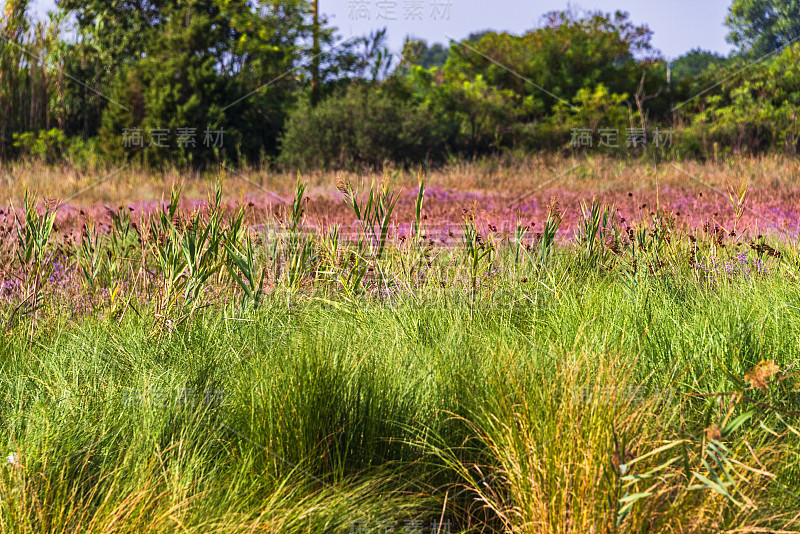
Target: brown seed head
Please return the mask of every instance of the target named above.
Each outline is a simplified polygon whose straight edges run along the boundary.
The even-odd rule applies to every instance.
[[[721,427],[717,424],[715,424],[705,430],[706,438],[709,441],[718,441],[722,438]]]
[[[767,380],[779,372],[780,370],[777,364],[773,361],[767,361],[763,360],[744,376],[746,382],[752,387],[758,389],[763,392],[767,391],[768,384]]]

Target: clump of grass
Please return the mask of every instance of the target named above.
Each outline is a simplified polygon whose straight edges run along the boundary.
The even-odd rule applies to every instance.
[[[379,188],[373,180],[364,200],[359,200],[358,196],[350,183],[346,181],[340,181],[337,186],[357,220],[356,247],[351,253],[353,266],[346,278],[348,293],[355,294],[369,269],[376,270],[379,277],[378,287],[384,289],[388,281],[384,274],[381,262],[388,242],[388,237],[392,215],[398,200],[397,194],[391,192],[385,182]]]
[[[491,261],[491,256],[493,249],[492,239],[485,241],[479,233],[474,222],[474,212],[463,219],[463,242],[465,251],[470,287],[470,295],[471,309],[474,308],[476,298],[478,290],[478,276],[482,269],[484,260]]]
[[[53,228],[57,205],[48,202],[45,213],[41,216],[37,213],[34,200],[30,199],[26,190],[24,202],[24,212],[25,222],[23,223],[13,208],[17,240],[16,257],[22,269],[23,294],[19,303],[10,311],[6,324],[6,330],[11,329],[18,319],[28,316],[34,316],[42,306],[43,290],[52,266],[47,260],[48,246]]]
[[[289,234],[287,256],[288,283],[290,288],[295,291],[299,288],[302,281],[309,271],[314,249],[312,242],[301,230],[302,221],[304,209],[303,204],[306,185],[298,182],[291,208],[291,216],[287,226]]]
[[[543,267],[546,265],[554,250],[555,239],[563,219],[563,214],[557,200],[553,197],[551,200],[546,221],[539,241],[538,256],[538,266]]]
[[[163,278],[163,293],[160,308],[165,311],[174,305],[176,297],[184,286],[185,279],[183,273],[186,266],[186,259],[181,249],[181,243],[182,237],[178,228],[175,223],[178,213],[180,194],[180,189],[173,189],[167,209],[153,216],[150,222],[151,244],[153,254]]]
[[[583,248],[583,259],[589,267],[605,266],[614,250],[619,250],[620,232],[616,216],[616,209],[612,206],[603,205],[596,201],[592,201],[591,207],[587,207],[586,203],[581,203],[581,221],[576,232],[575,237],[579,247]]]
[[[255,309],[261,304],[264,290],[264,282],[267,272],[267,267],[263,264],[259,269],[256,264],[256,254],[250,234],[245,234],[243,248],[227,241],[223,243],[227,256],[225,266],[231,276],[243,293],[240,303],[240,311],[244,312],[245,309],[251,306]]]
[[[220,270],[223,264],[221,252],[221,245],[225,237],[225,231],[223,230],[220,210],[221,198],[221,191],[218,189],[214,199],[210,206],[210,213],[208,220],[204,220],[199,213],[195,213],[184,232],[180,244],[180,248],[187,271],[184,296],[188,302],[196,304],[201,292],[210,278]]]
[[[352,210],[359,224],[359,236],[367,238],[374,258],[380,262],[385,250],[392,215],[398,199],[385,183],[379,187],[372,181],[365,200],[359,200],[350,182],[341,182],[338,186],[348,205]]]

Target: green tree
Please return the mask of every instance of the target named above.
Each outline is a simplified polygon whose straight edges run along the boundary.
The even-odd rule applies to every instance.
[[[97,84],[109,88],[111,103],[105,106],[101,127],[102,145],[108,155],[118,158],[132,152],[121,147],[124,129],[169,130],[170,147],[147,146],[134,152],[150,163],[202,163],[225,157],[241,161],[275,156],[287,116],[297,100],[309,88],[311,63],[316,59],[320,63],[323,97],[355,78],[368,77],[374,80],[388,76],[392,59],[385,45],[385,30],[334,46],[336,35],[323,18],[319,33],[321,52],[313,57],[310,52],[312,31],[311,8],[308,0],[182,0],[133,6],[145,10],[133,16],[133,22],[124,19],[132,5],[119,6],[114,0],[94,0],[91,4],[62,0],[63,6],[76,12],[90,47],[97,44],[92,60],[97,65],[106,59],[117,66],[107,84],[99,79]],[[223,131],[223,151],[211,151],[200,144],[206,128]],[[178,146],[177,128],[196,128],[196,146]],[[88,22],[94,14],[103,23],[92,27]]]
[[[261,0],[257,3],[240,0],[180,0],[160,9],[157,23],[143,35],[139,61],[126,63],[114,85],[113,99],[125,107],[109,105],[103,119],[103,145],[112,157],[122,157],[121,141],[125,128],[170,129],[169,148],[149,146],[140,151],[146,161],[159,164],[168,160],[179,163],[202,163],[221,157],[252,159],[277,152],[277,140],[283,129],[285,119],[295,100],[308,82],[308,43],[311,33],[310,8],[305,0]],[[210,151],[203,143],[205,129],[223,130],[223,151]],[[196,128],[195,146],[178,146],[177,128]],[[324,45],[333,41],[333,30],[324,27],[320,34]],[[331,77],[330,57],[337,57],[328,53],[323,63],[323,75]]]
[[[458,148],[472,153],[491,152],[515,143],[520,125],[537,112],[543,103],[533,95],[524,95],[507,88],[499,87],[488,82],[482,74],[471,76],[464,73],[452,73],[447,74],[436,68],[425,69],[421,67],[412,67],[409,77],[418,98],[428,106],[439,111],[441,118],[451,123],[455,122],[459,136]]]
[[[163,19],[157,35],[151,33],[145,47],[145,58],[126,70],[115,86],[114,99],[123,102],[126,107],[110,106],[104,116],[102,133],[107,151],[116,156],[121,155],[124,128],[139,128],[145,131],[145,146],[142,150],[144,159],[150,163],[162,163],[166,158],[176,163],[186,163],[210,154],[203,146],[203,132],[207,129],[217,129],[222,125],[224,117],[220,109],[224,106],[224,82],[215,69],[218,60],[214,53],[214,47],[228,36],[212,0],[192,0],[188,2],[180,2],[162,11]],[[196,132],[187,132],[179,139],[177,135],[182,128],[194,128]],[[200,132],[200,140],[188,134]],[[156,131],[155,140],[147,134]]]
[[[545,16],[543,25],[520,36],[491,32],[487,33],[477,42],[466,42],[452,45],[445,69],[447,79],[463,76],[470,78],[483,74],[489,84],[522,95],[533,95],[545,104],[538,109],[547,116],[558,102],[571,101],[580,89],[602,84],[613,93],[633,92],[641,77],[640,65],[634,56],[654,53],[650,41],[653,33],[645,26],[636,26],[629,19],[627,13],[617,12],[613,15],[597,12],[583,13],[574,11],[550,12]],[[653,76],[648,76],[646,90],[650,93],[656,91],[661,81]]]
[[[425,40],[418,40],[407,38],[404,47],[403,57],[408,64],[420,66],[427,69],[434,67],[440,68],[444,66],[449,54],[448,49],[439,43],[435,43],[429,47]]]
[[[716,53],[696,48],[683,55],[674,61],[672,67],[672,76],[674,80],[681,80],[688,77],[696,77],[711,69],[713,69],[727,66],[732,60]]]
[[[61,55],[64,59],[64,70],[69,79],[81,80],[84,84],[67,84],[59,103],[64,113],[64,128],[68,134],[81,134],[84,138],[96,135],[101,123],[101,117],[109,102],[107,93],[113,85],[115,76],[136,64],[144,55],[149,36],[162,24],[166,22],[161,15],[165,7],[172,3],[161,0],[134,0],[123,2],[112,0],[57,0],[56,5],[64,15],[74,20],[77,39],[73,42],[62,42]]]
[[[731,30],[728,36],[728,41],[738,47],[742,52],[754,55],[761,55],[775,51],[800,38],[800,0],[734,0],[726,20],[726,24]]]
[[[58,110],[55,102],[64,85],[64,80],[60,72],[59,58],[55,53],[58,47],[62,18],[51,13],[47,21],[31,21],[27,15],[28,0],[7,0],[0,23],[0,159],[14,154],[13,146],[14,138],[22,133],[49,129],[59,122]]]
[[[800,146],[800,126],[798,114],[800,107],[800,71],[797,66],[800,62],[800,44],[793,44],[770,60],[755,65],[744,77],[734,78],[724,85],[722,93],[708,98],[705,106],[695,115],[689,133],[705,140],[705,150],[710,153],[714,143],[735,153],[779,150],[796,157]]]
[[[571,11],[547,13],[542,25],[520,36],[493,32],[482,33],[478,41],[467,40],[451,45],[448,59],[442,72],[417,68],[410,71],[419,93],[460,120],[464,149],[472,153],[497,150],[522,144],[527,147],[562,146],[564,122],[556,125],[553,121],[554,114],[563,119],[568,110],[591,111],[594,123],[618,124],[619,98],[630,97],[631,117],[641,124],[641,116],[649,116],[649,120],[664,119],[668,114],[668,100],[652,98],[666,90],[666,65],[658,58],[650,43],[652,32],[646,27],[633,24],[625,12],[609,13]],[[612,105],[602,106],[593,100],[607,94]],[[606,122],[596,118],[598,113],[611,113]],[[570,118],[582,117],[586,114],[572,113]]]

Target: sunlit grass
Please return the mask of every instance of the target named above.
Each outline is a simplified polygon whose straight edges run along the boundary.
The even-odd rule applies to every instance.
[[[562,209],[553,201],[543,233],[521,229],[510,235],[463,220],[464,233],[446,245],[425,240],[425,187],[418,184],[414,226],[408,239],[386,238],[395,200],[388,189],[347,190],[345,200],[362,226],[354,236],[304,227],[305,188],[299,184],[285,217],[255,229],[214,199],[192,212],[180,211],[176,192],[165,210],[136,219],[118,210],[108,231],[85,228],[81,240],[39,231],[47,218],[29,207],[15,226],[20,238],[0,248],[6,278],[21,281],[4,291],[1,383],[5,463],[0,468],[0,532],[408,532],[412,528],[443,532],[623,532],[794,531],[799,529],[800,312],[797,243],[681,228],[663,211],[626,223],[600,202],[585,205],[573,244],[556,244]],[[21,255],[35,241],[38,254]]]

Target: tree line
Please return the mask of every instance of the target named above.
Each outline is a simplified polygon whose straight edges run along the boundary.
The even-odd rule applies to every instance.
[[[31,18],[27,0],[6,0],[0,34],[0,159],[32,157],[78,164],[131,161],[149,165],[203,166],[224,161],[305,169],[435,165],[449,160],[509,152],[595,150],[636,155],[654,151],[669,157],[707,157],[721,153],[780,151],[796,156],[800,140],[797,111],[800,106],[800,43],[800,5],[792,0],[733,0],[726,22],[736,51],[727,57],[696,49],[669,63],[652,45],[652,30],[632,22],[627,13],[586,12],[573,9],[545,14],[539,25],[520,35],[484,31],[445,46],[407,39],[399,58],[388,51],[385,30],[352,39],[342,39],[326,19],[315,20],[307,0],[60,0],[44,22]],[[669,144],[659,134],[669,130]]]

